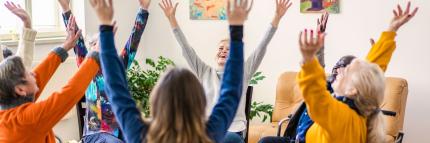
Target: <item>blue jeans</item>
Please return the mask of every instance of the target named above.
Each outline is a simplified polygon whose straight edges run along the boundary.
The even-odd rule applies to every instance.
[[[123,141],[112,135],[107,133],[95,133],[97,134],[88,135],[84,137],[83,136],[82,142],[85,143],[124,143]]]
[[[227,132],[226,136],[224,138],[223,143],[244,143],[243,133],[241,132]]]

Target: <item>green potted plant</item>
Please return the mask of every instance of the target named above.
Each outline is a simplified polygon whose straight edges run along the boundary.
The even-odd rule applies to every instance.
[[[133,61],[131,68],[127,72],[127,74],[129,89],[133,98],[136,102],[138,107],[142,113],[144,117],[149,117],[150,113],[150,106],[149,97],[152,90],[158,80],[160,76],[169,66],[173,66],[175,65],[173,61],[167,58],[160,56],[156,61],[152,59],[148,58],[145,63],[149,66],[145,66],[143,70],[137,61]]]
[[[263,102],[259,102],[253,101],[252,100],[252,99],[248,101],[251,101],[253,102],[252,103],[249,102],[248,105],[250,109],[249,111],[247,110],[249,116],[249,120],[251,120],[257,117],[261,118],[261,122],[266,122],[268,118],[269,120],[267,121],[271,121],[273,110],[273,105],[269,104],[264,104]],[[266,78],[263,74],[262,76],[262,72],[256,72],[253,76],[248,87],[248,91],[246,92],[251,92],[248,94],[252,94],[253,90],[253,87]],[[250,107],[249,105],[250,103]]]

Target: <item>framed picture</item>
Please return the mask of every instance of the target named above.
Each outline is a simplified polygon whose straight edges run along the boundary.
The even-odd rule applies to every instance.
[[[226,20],[227,15],[226,14],[226,4],[227,0],[190,0],[190,18],[193,20]]]
[[[321,13],[326,11],[330,13],[340,13],[340,7],[339,0],[300,0],[300,5],[301,13]]]

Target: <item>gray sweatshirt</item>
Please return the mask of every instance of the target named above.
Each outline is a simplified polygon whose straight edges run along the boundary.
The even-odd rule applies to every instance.
[[[190,45],[187,40],[180,28],[174,28],[173,32],[178,42],[182,49],[183,55],[194,73],[196,74],[203,86],[205,90],[207,103],[206,110],[206,114],[209,115],[211,114],[213,108],[217,102],[219,97],[220,83],[222,76],[223,71],[219,71],[215,68],[208,65],[200,59],[194,50]],[[244,69],[243,94],[235,117],[228,131],[231,132],[240,132],[245,130],[247,121],[245,113],[246,94],[246,90],[252,77],[257,70],[263,59],[265,55],[268,45],[275,33],[277,29],[271,25],[270,25],[269,29],[261,42],[256,49],[246,61],[244,65]]]

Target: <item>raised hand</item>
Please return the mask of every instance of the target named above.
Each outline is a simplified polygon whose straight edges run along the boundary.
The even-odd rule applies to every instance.
[[[397,11],[395,8],[393,11],[394,17],[392,20],[388,29],[388,31],[392,31],[394,32],[398,31],[398,29],[409,21],[415,16],[418,11],[418,7],[414,8],[414,9],[411,13],[411,2],[409,1],[407,5],[406,9],[404,12],[400,5],[397,5]]]
[[[241,1],[235,0],[229,0],[227,3],[227,13],[228,21],[230,25],[243,25],[247,18],[249,13],[252,8],[253,4],[253,0],[251,2],[251,4],[248,8],[248,0],[239,0]],[[232,2],[233,4],[233,5],[231,4]]]
[[[58,0],[59,3],[64,13],[65,12],[66,12],[70,10],[70,0]]]
[[[276,11],[274,19],[273,18],[272,24],[274,27],[278,27],[280,21],[285,14],[291,6],[292,4],[293,3],[289,1],[291,0],[276,0]]]
[[[325,33],[327,25],[327,23],[329,18],[329,14],[330,13],[326,12],[320,16],[322,17],[320,18],[318,18],[317,21],[317,29],[319,33]]]
[[[21,19],[24,24],[24,27],[27,28],[31,29],[32,28],[32,24],[31,19],[27,12],[19,5],[16,5],[15,3],[7,1],[4,5],[5,5],[5,7],[15,15]]]
[[[151,0],[139,0],[140,7],[145,10],[148,10],[149,6],[151,2]]]
[[[310,31],[310,35],[308,37],[308,31],[306,28],[305,31],[300,32],[299,39],[300,50],[302,54],[303,58],[303,62],[307,62],[313,60],[313,59],[317,53],[324,45],[325,38],[325,34],[323,33],[320,34],[320,33],[315,36],[313,30]]]
[[[102,25],[112,25],[113,16],[114,12],[113,7],[113,0],[90,0],[90,3],[94,10],[95,10],[98,17]],[[106,2],[107,1],[109,2]]]
[[[174,7],[171,0],[162,0],[162,3],[159,3],[159,5],[162,9],[165,15],[169,20],[171,19],[175,19],[176,12],[177,6],[180,4],[177,2],[176,1],[175,5]]]
[[[81,30],[77,30],[75,17],[72,14],[69,19],[69,22],[66,28],[68,34],[65,42],[64,42],[62,47],[66,50],[68,51],[74,47],[75,47],[76,43],[77,39],[78,40],[81,33]]]

